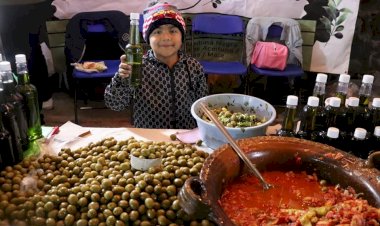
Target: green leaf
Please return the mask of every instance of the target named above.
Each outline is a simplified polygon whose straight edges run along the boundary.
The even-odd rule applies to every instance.
[[[323,16],[322,17],[320,20],[322,23],[325,29],[330,32],[331,30],[331,22],[327,17]]]
[[[336,2],[336,6],[340,5],[340,4],[342,0],[336,0],[335,4]]]
[[[340,12],[345,13],[352,13],[352,11],[348,8],[343,8],[339,10]]]
[[[336,19],[335,8],[334,8],[323,6],[324,10],[325,10],[328,17],[330,21],[334,21]]]
[[[334,0],[329,0],[328,5],[329,7],[336,8],[337,5],[336,5]]]
[[[348,15],[347,13],[343,13],[338,19],[335,25],[339,25],[343,23],[346,19]]]
[[[340,26],[336,27],[335,31],[343,31],[344,30],[344,26],[342,25],[338,25]]]

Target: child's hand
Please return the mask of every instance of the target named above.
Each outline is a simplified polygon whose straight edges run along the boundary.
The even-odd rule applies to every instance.
[[[120,77],[124,78],[128,78],[130,75],[132,71],[132,69],[131,65],[127,64],[126,61],[126,55],[122,55],[120,58],[121,62],[119,66],[119,68],[118,73]]]

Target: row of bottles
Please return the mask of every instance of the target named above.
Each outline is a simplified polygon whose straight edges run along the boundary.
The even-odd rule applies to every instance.
[[[0,109],[1,113],[0,132],[0,170],[6,166],[15,164],[21,161],[26,153],[31,147],[33,142],[42,137],[42,132],[40,118],[40,114],[37,89],[30,82],[27,67],[26,58],[24,54],[15,55],[17,71],[16,69],[17,79],[15,77],[11,68],[10,62],[6,61],[0,61]],[[33,146],[34,151],[39,151],[34,148]]]
[[[368,131],[364,128],[360,128],[360,124],[363,125],[363,121],[356,123],[351,113],[349,114],[340,107],[340,98],[334,97],[330,100],[331,104],[325,107],[325,119],[324,124],[317,124],[317,119],[319,98],[314,96],[309,97],[306,105],[298,112],[298,96],[289,95],[287,99],[285,115],[281,128],[277,133],[278,136],[296,137],[329,144],[337,148],[351,153],[361,158],[367,158],[370,152],[376,150],[380,150],[380,98],[374,98],[373,105],[378,106],[376,110],[377,123],[375,124],[373,131]],[[350,97],[348,103],[349,107],[354,101],[354,105],[358,106],[359,99],[355,97]],[[297,115],[299,115],[299,121],[297,121]],[[334,140],[335,144],[332,144],[332,140]]]

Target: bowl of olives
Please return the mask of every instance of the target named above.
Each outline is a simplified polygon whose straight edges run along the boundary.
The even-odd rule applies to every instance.
[[[228,142],[224,136],[214,124],[203,112],[200,106],[201,103],[205,103],[208,108],[215,113],[231,135],[234,139],[238,139],[265,135],[268,126],[273,122],[276,117],[276,110],[271,104],[259,98],[252,96],[240,94],[226,93],[221,94],[216,94],[207,96],[199,99],[192,104],[191,111],[192,116],[195,118],[202,141],[211,149],[215,149]]]

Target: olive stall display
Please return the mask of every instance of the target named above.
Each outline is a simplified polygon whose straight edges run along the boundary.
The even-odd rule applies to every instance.
[[[118,141],[111,137],[95,142],[91,142],[86,146],[75,150],[63,149],[56,155],[44,155],[39,158],[30,157],[13,166],[7,166],[0,174],[0,225],[113,225],[214,225],[207,219],[195,220],[190,218],[179,205],[177,194],[187,178],[198,175],[208,154],[188,144],[167,142],[139,141],[133,138]],[[161,167],[152,167],[145,171],[136,170],[131,167],[130,156],[148,155],[152,150],[162,158]]]

